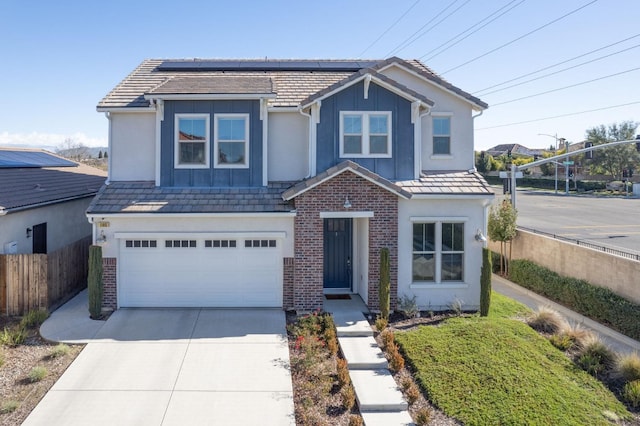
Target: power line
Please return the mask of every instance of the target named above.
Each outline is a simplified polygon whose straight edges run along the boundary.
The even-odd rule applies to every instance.
[[[624,74],[635,71],[640,70],[640,66],[635,68],[629,69],[624,71],[600,77],[582,82],[546,91],[510,100],[498,103],[493,104],[492,107],[494,107],[506,104],[539,96],[567,89],[609,78]]]
[[[599,0],[592,0],[592,1],[578,8],[535,29],[506,43],[491,50],[474,58],[452,68],[440,74],[443,75],[460,68],[488,55],[497,51],[518,41],[543,29],[573,14],[594,3]]]
[[[358,55],[358,57],[362,57],[362,55],[366,52],[373,46],[385,35],[403,19],[420,1],[421,0],[416,0],[394,23],[390,26],[375,40],[365,49]]]
[[[464,34],[493,16],[517,1],[518,0],[513,0],[501,8],[500,8],[465,30],[459,33],[450,39],[423,55],[418,59],[423,60],[428,55],[446,45],[460,36]],[[513,9],[525,2],[527,0],[520,0],[520,2],[497,16],[478,28],[444,49],[424,60],[428,61],[438,56],[442,53],[456,45],[504,15]]]
[[[550,73],[540,76],[518,83],[498,89],[488,92],[482,94],[482,96],[485,96],[502,91],[528,83],[561,73],[587,64],[602,60],[615,55],[640,47],[640,43],[636,45],[604,56],[603,56],[569,67]]]
[[[636,104],[640,104],[640,100],[628,103],[610,106],[594,109],[581,111],[572,113],[568,113],[559,115],[541,118],[517,122],[510,123],[499,125],[480,128],[477,128],[474,130],[479,131],[497,128],[519,125],[548,120],[559,118],[584,114],[594,112],[628,106]]]
[[[506,84],[510,83],[537,73],[544,71],[580,58],[622,43],[640,36],[640,33],[624,39],[599,48],[571,58],[539,69],[519,76],[485,88],[477,91],[473,92],[474,95],[480,94],[480,96],[484,96],[481,93],[493,88]]]
[[[410,36],[389,52],[384,57],[388,57],[401,50],[407,47],[416,41],[430,31],[449,17],[454,13],[471,1],[472,0],[466,0],[463,4],[432,26],[414,38],[414,36],[422,31],[426,27],[434,21],[444,13],[456,3],[459,1],[457,0],[453,0],[453,1],[426,23]]]

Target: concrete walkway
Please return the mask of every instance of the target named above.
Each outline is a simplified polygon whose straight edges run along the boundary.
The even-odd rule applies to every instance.
[[[540,306],[548,306],[561,314],[572,324],[577,324],[586,329],[591,330],[601,337],[611,348],[619,353],[628,353],[635,352],[640,353],[640,342],[630,338],[586,317],[548,299],[541,296],[505,279],[498,275],[494,274],[492,278],[492,288],[497,292],[520,302],[533,309],[537,309]]]
[[[331,313],[336,325],[339,344],[347,363],[361,414],[366,426],[414,425],[408,411],[408,405],[404,398],[388,368],[388,362],[374,339],[372,330],[363,313],[369,311],[358,295],[352,295],[350,300],[325,300],[325,310]]]
[[[79,308],[83,301],[75,300],[67,307],[62,307],[43,324],[43,334],[48,338],[55,336],[64,341],[86,341],[90,342],[25,421],[24,425],[205,425],[213,424],[236,425],[258,424],[265,425],[295,425],[293,397],[284,311],[272,309],[119,309],[105,322],[90,325],[82,318],[88,316],[88,311]],[[81,313],[76,331],[71,328],[73,312]]]

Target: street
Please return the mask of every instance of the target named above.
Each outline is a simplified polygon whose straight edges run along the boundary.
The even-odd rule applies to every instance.
[[[569,238],[588,241],[603,246],[620,249],[634,253],[640,253],[640,199],[632,198],[623,198],[555,195],[548,192],[518,190],[517,195],[518,225],[524,227],[533,229]],[[494,190],[496,194],[494,204],[500,203],[505,197],[502,193],[502,188],[495,186]]]

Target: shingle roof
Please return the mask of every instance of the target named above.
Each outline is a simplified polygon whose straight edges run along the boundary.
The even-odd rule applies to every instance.
[[[293,183],[281,182],[270,183],[268,187],[242,188],[186,188],[156,187],[154,182],[113,182],[104,186],[88,208],[88,214],[139,213],[241,213],[266,212],[289,212],[294,210],[293,204],[283,200],[280,194]]]
[[[217,75],[206,77],[199,76],[195,77],[173,77],[165,81],[148,92],[150,94],[273,94],[272,82],[269,77],[257,75],[249,76],[241,76]]]
[[[290,188],[281,195],[286,200],[290,200],[312,188],[334,177],[347,170],[351,171],[391,192],[395,193],[404,198],[410,198],[410,194],[397,185],[360,165],[349,160],[346,160],[320,173],[315,176],[302,181]]]
[[[461,194],[464,195],[493,195],[494,193],[492,189],[482,176],[478,173],[465,171],[441,171],[425,172],[423,171],[419,179],[394,182],[396,185],[412,195],[432,195],[436,194],[451,195]]]
[[[40,204],[61,202],[71,199],[89,197],[96,194],[106,179],[106,173],[98,169],[81,164],[76,167],[16,168],[0,168],[0,212],[4,210],[8,212],[30,208]]]
[[[306,98],[353,75],[355,71],[341,71],[331,67],[331,63],[340,63],[340,60],[291,60],[292,64],[301,62],[318,63],[318,68],[314,70],[302,70],[286,66],[287,61],[275,61],[282,63],[281,70],[274,70],[273,66],[266,70],[249,71],[241,64],[256,61],[242,60],[225,60],[231,64],[237,64],[238,71],[227,69],[215,71],[209,69],[205,71],[191,70],[171,70],[161,71],[156,68],[167,61],[160,59],[146,59],[99,102],[98,108],[149,107],[149,102],[143,96],[172,78],[189,79],[196,79],[226,76],[241,77],[254,77],[258,75],[271,78],[272,90],[277,96],[269,101],[269,106],[280,107],[296,107]],[[456,87],[440,77],[422,63],[416,60],[404,61],[396,57],[384,60],[350,61],[360,63],[371,70],[376,71],[395,62],[408,68],[448,90],[452,91],[483,108],[488,107],[485,103]]]

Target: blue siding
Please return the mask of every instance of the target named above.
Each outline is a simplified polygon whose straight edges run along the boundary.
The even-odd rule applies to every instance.
[[[345,160],[349,159],[390,180],[413,179],[414,175],[414,126],[411,122],[411,102],[371,82],[369,89],[368,99],[364,99],[364,83],[360,82],[322,101],[320,113],[320,122],[317,126],[317,172],[320,172]],[[392,158],[340,158],[339,133],[340,129],[339,116],[340,111],[392,111]]]
[[[165,101],[161,135],[161,186],[198,187],[237,187],[262,186],[262,123],[260,119],[259,100],[225,100],[223,101]],[[175,143],[174,138],[175,114],[183,113],[210,113],[210,169],[175,169],[174,164],[174,157]],[[248,113],[250,121],[249,128],[250,148],[249,169],[228,169],[214,168],[214,139],[215,125],[214,114],[221,113]]]

